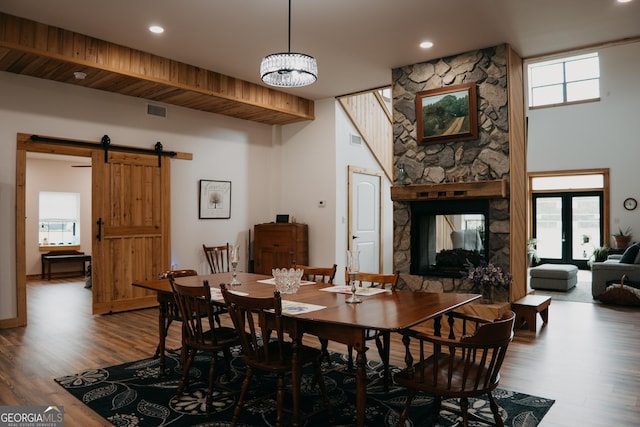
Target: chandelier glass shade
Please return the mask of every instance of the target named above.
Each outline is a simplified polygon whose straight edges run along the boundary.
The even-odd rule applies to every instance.
[[[316,59],[306,54],[289,52],[287,53],[278,53],[269,55],[262,59],[260,70],[261,78],[263,82],[269,85],[279,87],[300,87],[312,84],[317,80],[317,64]]]
[[[291,52],[291,0],[289,0],[288,29],[288,52],[271,54],[264,57],[261,62],[260,71],[260,75],[263,82],[270,86],[283,87],[300,87],[312,84],[318,79],[317,63],[314,57],[301,53]]]

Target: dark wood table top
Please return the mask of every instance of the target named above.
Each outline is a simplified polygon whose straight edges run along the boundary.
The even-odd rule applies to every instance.
[[[325,309],[290,316],[312,322],[346,325],[357,328],[395,331],[411,327],[421,322],[436,317],[481,297],[477,294],[416,292],[400,290],[369,296],[359,296],[363,303],[349,304],[344,301],[350,295],[339,293],[321,291],[321,287],[332,286],[324,284],[302,285],[296,294],[282,294],[282,299],[325,306]],[[243,284],[231,288],[256,297],[267,297],[272,295],[275,289],[274,285],[257,282],[272,277],[249,273],[238,273],[238,278]],[[182,285],[201,286],[206,279],[211,287],[219,287],[220,283],[230,283],[231,273],[213,274],[175,278]],[[165,279],[135,282],[133,285],[161,292],[171,292],[169,281]]]

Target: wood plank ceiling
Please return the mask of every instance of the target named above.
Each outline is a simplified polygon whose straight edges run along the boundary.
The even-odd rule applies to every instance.
[[[314,119],[314,105],[313,101],[159,56],[111,43],[81,34],[6,14],[0,12],[0,70],[35,77],[142,98],[150,100],[272,125],[280,125]],[[86,73],[86,79],[75,79],[74,72]]]

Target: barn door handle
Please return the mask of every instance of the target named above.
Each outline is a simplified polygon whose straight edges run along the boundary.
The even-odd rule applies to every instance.
[[[98,228],[98,232],[96,236],[97,240],[100,241],[101,241],[102,227],[103,221],[100,217],[97,221]]]

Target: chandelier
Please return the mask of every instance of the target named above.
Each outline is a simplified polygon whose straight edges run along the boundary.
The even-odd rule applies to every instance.
[[[288,35],[288,52],[284,53],[277,53],[268,55],[261,60],[260,73],[262,81],[270,86],[285,87],[300,87],[312,84],[317,80],[317,64],[316,59],[311,56],[301,53],[297,53],[291,52],[291,0],[289,0]]]

